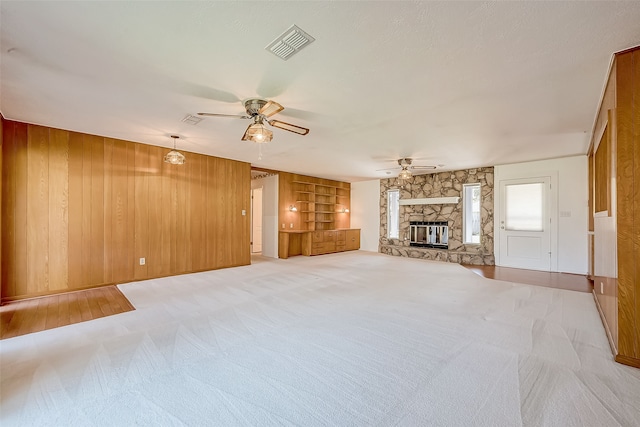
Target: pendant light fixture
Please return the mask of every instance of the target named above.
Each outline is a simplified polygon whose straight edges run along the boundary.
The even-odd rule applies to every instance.
[[[180,165],[185,164],[185,157],[183,154],[176,150],[176,142],[180,137],[177,135],[170,135],[173,140],[173,149],[164,156],[164,162],[176,165]]]
[[[254,123],[249,126],[245,134],[246,139],[258,143],[267,143],[271,141],[273,137],[273,132],[266,128],[265,124],[263,122],[263,116],[256,116]]]
[[[413,176],[412,175],[411,171],[408,170],[408,166],[404,165],[403,164],[401,172],[399,173],[398,178],[402,180],[407,180],[411,178]]]

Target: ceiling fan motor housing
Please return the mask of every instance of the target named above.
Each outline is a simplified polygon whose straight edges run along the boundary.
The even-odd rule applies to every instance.
[[[251,117],[258,115],[261,108],[265,105],[266,105],[267,101],[262,99],[256,98],[251,98],[253,99],[249,99],[244,102],[244,106],[248,115],[253,116]]]

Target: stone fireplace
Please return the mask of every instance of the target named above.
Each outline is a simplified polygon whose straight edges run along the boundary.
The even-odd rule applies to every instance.
[[[494,167],[487,167],[414,176],[408,180],[401,180],[394,178],[380,179],[380,229],[379,252],[390,255],[480,265],[494,265],[493,195],[494,187]],[[481,187],[480,217],[481,243],[469,244],[463,242],[463,184],[479,183]],[[457,203],[399,205],[399,238],[389,238],[387,228],[387,190],[399,189],[401,201],[408,199],[461,197]],[[412,236],[412,225],[438,223],[447,227],[445,248],[442,230],[437,244],[430,243],[417,228],[413,229],[416,235]],[[432,239],[439,235],[432,233]]]

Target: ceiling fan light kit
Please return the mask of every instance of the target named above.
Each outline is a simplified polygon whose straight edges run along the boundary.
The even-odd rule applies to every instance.
[[[256,120],[256,123],[249,125],[242,139],[252,141],[258,143],[267,143],[271,141],[273,137],[273,132],[266,128],[266,127],[262,122],[262,120]]]
[[[272,140],[273,136],[273,132],[266,127],[265,123],[273,127],[281,129],[301,135],[307,135],[310,129],[292,124],[275,120],[269,120],[270,117],[282,111],[285,107],[274,101],[257,98],[251,98],[244,101],[244,106],[246,111],[246,115],[235,115],[211,113],[197,113],[202,116],[240,118],[241,119],[250,119],[254,122],[249,125],[241,139],[252,141],[258,143],[266,143]]]
[[[164,156],[164,162],[176,165],[181,165],[185,164],[186,160],[185,156],[183,154],[176,150],[176,142],[179,136],[175,135],[170,135],[173,140],[173,149]]]
[[[408,170],[406,166],[403,166],[403,168],[400,173],[399,172],[398,178],[402,180],[407,180],[413,177],[412,173]]]

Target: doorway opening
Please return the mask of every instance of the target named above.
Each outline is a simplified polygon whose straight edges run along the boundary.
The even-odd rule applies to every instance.
[[[251,249],[251,254],[258,254],[262,253],[263,231],[263,189],[260,187],[251,190]]]

